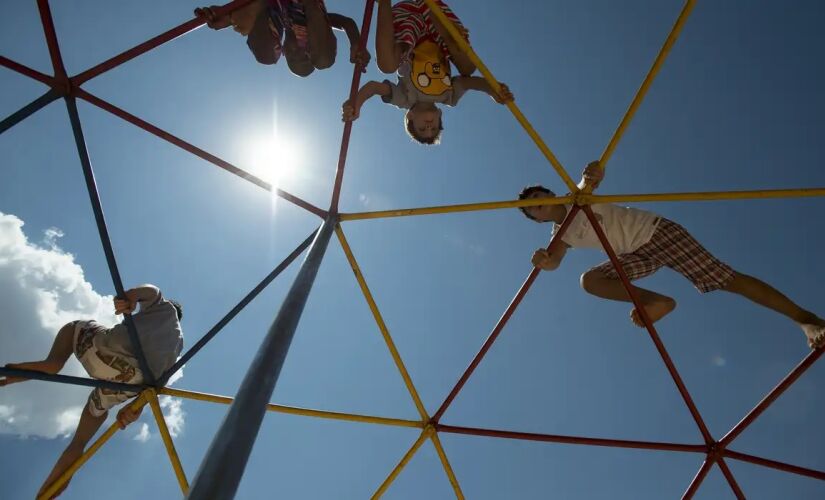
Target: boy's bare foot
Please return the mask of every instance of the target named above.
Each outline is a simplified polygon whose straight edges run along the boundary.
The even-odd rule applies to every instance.
[[[807,338],[809,347],[812,349],[818,349],[825,346],[825,325],[807,324],[802,324],[801,327]]]
[[[676,305],[675,300],[669,298],[665,300],[652,302],[643,306],[648,317],[652,323],[654,323],[661,319],[675,309]],[[634,308],[631,312],[631,321],[637,326],[641,328],[646,327],[639,312]]]
[[[62,368],[55,363],[45,360],[42,361],[28,362],[12,364],[6,364],[5,367],[12,369],[21,369],[42,372],[49,374],[55,374]],[[13,377],[7,376],[4,380],[0,381],[0,387],[29,380],[22,377]]]

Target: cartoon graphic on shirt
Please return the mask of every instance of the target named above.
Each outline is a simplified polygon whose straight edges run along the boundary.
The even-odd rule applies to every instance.
[[[438,44],[430,40],[425,40],[417,45],[413,50],[411,56],[411,68],[410,79],[415,87],[424,94],[432,96],[439,96],[453,89],[450,73],[450,66]]]

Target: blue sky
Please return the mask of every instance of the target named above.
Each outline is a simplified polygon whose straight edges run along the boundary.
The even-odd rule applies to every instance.
[[[785,4],[763,1],[699,2],[652,89],[610,162],[602,194],[825,186],[821,134],[825,126],[823,4],[810,0]],[[243,181],[84,102],[78,104],[122,276],[127,284],[150,281],[184,304],[186,344],[190,346],[319,224],[319,219]],[[560,270],[541,275],[499,339],[443,419],[444,423],[556,434],[698,443],[700,436],[648,336],[627,321],[628,306],[591,298],[577,286],[580,273],[604,259],[595,250],[571,252]],[[295,173],[282,179],[282,188],[325,208],[329,203],[342,129],[339,116],[352,73],[341,36],[335,67],[300,80],[282,66],[257,66],[238,34],[201,28],[86,83],[85,89],[241,167],[249,162],[249,138],[271,132],[273,124],[298,152]],[[344,223],[344,230],[425,405],[433,413],[472,358],[530,269],[529,255],[548,240],[550,227],[530,223],[513,210]],[[521,107],[574,178],[584,164],[600,155],[681,9],[680,1],[525,2],[505,10],[501,2],[452,0],[454,9],[470,29],[472,44],[497,77],[511,87]],[[425,149],[406,139],[400,111],[377,102],[366,103],[355,126],[341,200],[345,212],[510,199],[525,185],[539,181],[562,193],[564,186],[506,109],[482,95],[471,95],[446,112],[443,145]],[[722,292],[701,296],[681,277],[666,269],[643,283],[678,300],[679,308],[659,324],[661,336],[714,437],[722,436],[804,357],[808,347],[795,324]],[[417,415],[337,242],[331,242],[274,395],[276,403],[414,419]],[[700,455],[595,448],[444,435],[440,436],[467,498],[673,498],[681,495],[703,461]],[[239,491],[238,498],[362,498],[370,496],[417,437],[417,431],[268,414]],[[1,136],[0,212],[22,218],[28,239],[37,243],[49,227],[61,228],[60,248],[71,253],[98,294],[112,293],[64,106],[59,100]],[[823,315],[823,199],[641,204],[685,225],[709,249],[741,271],[761,277]],[[75,74],[187,19],[198,2],[93,2],[52,2],[53,14],[67,70]],[[817,386],[825,371],[819,362],[732,444],[733,449],[820,470],[825,469],[824,399]],[[112,440],[75,478],[65,497],[175,498],[178,488],[158,435],[141,444],[132,429]],[[291,267],[187,366],[180,388],[233,395],[298,267]],[[0,483],[4,498],[31,498],[67,441],[0,435]],[[52,72],[34,1],[10,4],[0,22],[0,54],[46,73]],[[748,498],[822,498],[823,482],[727,460]],[[385,498],[451,498],[452,491],[430,443],[426,443],[392,486]],[[175,441],[187,474],[192,478],[227,408],[186,400],[184,429]],[[46,91],[46,87],[5,69],[0,72],[0,115],[6,116]],[[695,498],[733,498],[721,473],[714,467]],[[328,1],[329,9],[361,19],[361,3]],[[0,327],[0,337],[26,349],[28,332]],[[365,77],[384,79],[373,64]]]

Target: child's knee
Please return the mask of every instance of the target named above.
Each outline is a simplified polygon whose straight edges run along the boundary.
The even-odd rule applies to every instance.
[[[593,293],[606,278],[602,273],[596,270],[589,270],[581,275],[580,280],[580,284],[583,289],[589,293]]]
[[[311,57],[312,64],[315,68],[320,70],[329,68],[334,64],[336,57],[335,52],[331,50],[327,51],[322,51],[319,53],[313,53]]]

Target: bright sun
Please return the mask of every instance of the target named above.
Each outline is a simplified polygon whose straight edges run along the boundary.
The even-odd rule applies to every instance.
[[[246,153],[245,164],[249,172],[276,187],[294,175],[300,168],[303,158],[301,145],[293,139],[282,135],[276,136],[261,136],[249,142],[245,149]]]

